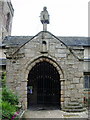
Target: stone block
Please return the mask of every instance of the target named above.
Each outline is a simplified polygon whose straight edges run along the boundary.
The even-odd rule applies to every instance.
[[[23,88],[27,87],[27,82],[22,82],[22,84],[21,84]]]
[[[66,56],[66,54],[59,54],[55,53],[55,57],[61,58],[65,58]]]
[[[75,89],[75,84],[70,84],[68,87],[68,89]]]
[[[78,89],[83,89],[84,87],[84,85],[82,84],[77,84],[76,87]]]
[[[74,75],[76,78],[79,77],[81,78],[83,76],[83,72],[79,72],[78,70],[76,71],[75,69]]]
[[[57,52],[60,54],[66,54],[66,49],[57,49]]]
[[[76,101],[77,99],[73,97],[71,97],[70,100],[72,101]]]
[[[25,53],[25,57],[34,57],[35,56],[36,58],[35,53],[36,52],[28,52],[30,53]]]
[[[19,91],[20,93],[21,87],[16,87],[16,91]]]
[[[64,86],[61,86],[61,90],[65,89],[64,88]]]
[[[59,99],[62,101],[60,102],[64,102],[64,98]]]
[[[66,97],[64,98],[65,100],[64,101],[66,105],[70,100],[70,97]]]
[[[82,94],[78,92],[78,93],[75,94],[75,98],[81,98],[82,96]]]
[[[62,44],[56,44],[56,48],[55,46],[56,50],[58,48],[66,48],[66,46],[61,43]]]
[[[70,97],[71,96],[71,92],[72,91],[69,90],[65,91],[65,95],[66,97]]]
[[[55,46],[54,45],[50,45],[50,51],[49,49],[50,52],[54,51],[55,53]]]
[[[64,91],[62,89],[60,93],[62,96],[64,93]]]
[[[81,81],[78,80],[81,78],[73,78],[73,79],[72,83],[77,84]]]
[[[73,60],[67,60],[66,63],[68,66],[69,68],[71,64],[73,66],[75,63]],[[74,67],[72,67],[72,68],[73,68]]]

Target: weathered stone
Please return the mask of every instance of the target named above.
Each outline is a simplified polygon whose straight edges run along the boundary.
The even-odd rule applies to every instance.
[[[64,98],[61,98],[61,102],[64,102]]]
[[[57,54],[56,52],[55,57],[61,58],[65,58],[66,56],[66,54],[58,54],[60,53]]]
[[[76,84],[80,82],[79,79],[81,78],[73,78],[73,82],[71,82]]]
[[[68,89],[72,90],[70,89],[75,89],[75,84],[71,84],[68,86]]]
[[[82,84],[78,84],[76,85],[77,89],[83,89],[84,85]]]
[[[82,41],[82,38],[75,38],[75,39],[70,37],[57,37],[56,38],[47,32],[46,34],[45,31],[40,33],[37,37],[33,38],[32,41],[28,41],[33,37],[30,36],[26,37],[22,36],[14,37],[9,37],[3,42],[7,45],[8,45],[6,52],[7,58],[7,64],[6,68],[7,74],[7,84],[16,92],[18,92],[19,97],[21,95],[20,100],[23,104],[23,108],[25,109],[27,108],[27,104],[32,101],[32,102],[37,103],[37,102],[38,97],[36,96],[41,95],[40,91],[38,95],[38,91],[39,88],[37,82],[38,84],[37,80],[42,82],[38,82],[43,86],[40,87],[45,89],[43,94],[46,94],[47,90],[49,90],[49,88],[53,91],[49,91],[49,95],[51,94],[50,92],[52,92],[53,96],[52,97],[58,93],[59,93],[60,98],[59,99],[61,107],[62,108],[67,103],[71,101],[77,100],[79,102],[82,100],[83,96],[83,91],[84,85],[83,87],[84,82],[83,65],[82,66],[83,61],[80,61],[79,56],[80,58],[84,56],[83,46],[79,47],[77,43]],[[54,89],[55,91],[59,85],[60,85],[59,91],[55,94]],[[50,81],[51,85],[47,84],[47,80]],[[57,84],[59,84],[55,88],[53,87]],[[42,87],[45,85],[50,87],[44,87]],[[13,55],[14,51],[15,52],[17,53]],[[44,75],[43,73],[43,69],[45,73]],[[45,63],[44,67],[43,63]],[[44,95],[40,97],[42,98]],[[50,99],[46,100],[49,101]],[[13,46],[11,44],[12,42]],[[60,42],[59,39],[59,38],[60,38]],[[48,62],[48,67],[47,65]],[[37,67],[39,66],[40,68]],[[85,70],[85,65],[84,68]]]

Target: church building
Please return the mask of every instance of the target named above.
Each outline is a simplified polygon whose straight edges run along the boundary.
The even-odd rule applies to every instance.
[[[43,31],[41,31],[34,36],[8,36],[4,39],[3,43],[5,46],[6,51],[5,53],[7,60],[6,64],[7,80],[7,84],[19,97],[24,110],[25,109],[26,109],[33,105],[42,106],[47,106],[58,107],[62,110],[69,111],[84,111],[85,109],[84,107],[85,99],[88,98],[88,94],[90,89],[90,54],[89,56],[90,50],[90,38],[88,37],[68,37],[56,36],[47,30],[47,24],[51,23],[50,22],[49,19],[49,15],[46,7],[44,7],[43,10],[40,15],[40,20],[43,26]],[[77,106],[75,109],[75,105]]]

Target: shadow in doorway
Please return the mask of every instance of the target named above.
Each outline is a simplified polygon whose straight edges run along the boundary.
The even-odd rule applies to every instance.
[[[51,64],[48,62],[44,61],[42,62],[36,63],[36,64],[30,71],[28,77],[27,92],[28,90],[27,95],[28,100],[27,98],[28,107],[29,109],[33,109],[33,108],[38,110],[43,109],[41,110],[50,109],[56,109],[56,108],[60,109],[60,100],[61,96],[60,93],[61,89],[60,80],[60,76],[56,68]]]
[[[50,110],[60,110],[60,106],[51,106],[39,105],[32,105],[27,108],[32,111],[37,111]]]

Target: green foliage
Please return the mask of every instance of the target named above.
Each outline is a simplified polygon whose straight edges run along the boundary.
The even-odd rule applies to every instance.
[[[6,86],[6,72],[3,72],[1,78],[1,82],[0,80],[2,87],[4,87]]]
[[[2,100],[5,101],[9,102],[11,105],[15,105],[18,104],[18,98],[12,91],[5,87],[2,89]]]
[[[18,97],[10,90],[6,87],[5,87],[3,88],[2,89],[2,119],[11,119],[11,118],[18,109],[18,107],[16,106],[19,102],[18,101]]]
[[[5,119],[10,120],[11,120],[11,119],[15,113],[18,109],[18,107],[16,106],[19,102],[18,98],[11,90],[6,87],[6,72],[3,72],[2,74],[1,81],[0,81],[2,86],[2,90],[1,89],[0,94],[2,92],[2,96],[0,98],[0,114],[2,112],[2,116],[0,115],[0,118],[4,119],[5,120]]]
[[[2,117],[2,100],[0,98],[0,118],[3,118]],[[2,119],[0,119],[0,120],[1,120]]]
[[[2,100],[0,98],[0,109],[2,109]]]
[[[16,111],[16,107],[15,106],[10,104],[10,103],[6,101],[2,101],[2,117],[3,119],[8,118],[6,119],[11,119],[11,118]]]

